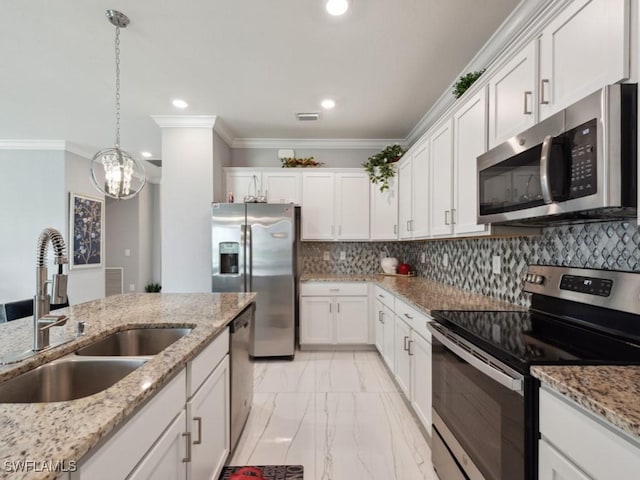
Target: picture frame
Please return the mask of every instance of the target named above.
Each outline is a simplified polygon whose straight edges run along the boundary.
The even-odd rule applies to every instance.
[[[69,269],[102,268],[104,260],[104,199],[74,193],[70,193],[69,206]]]

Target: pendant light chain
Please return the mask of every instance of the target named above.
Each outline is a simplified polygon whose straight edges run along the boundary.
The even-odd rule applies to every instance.
[[[115,41],[116,84],[115,104],[116,110],[116,132],[115,147],[120,149],[120,27],[116,25],[115,32],[116,30]]]

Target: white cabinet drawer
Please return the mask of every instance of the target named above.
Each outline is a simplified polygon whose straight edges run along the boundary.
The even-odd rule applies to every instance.
[[[376,285],[374,288],[374,292],[375,298],[388,307],[393,311],[395,311],[395,296],[388,292],[384,289]]]
[[[196,358],[187,364],[187,399],[194,395],[200,386],[208,376],[223,359],[229,351],[229,328],[227,327],[224,331],[217,336]]]
[[[401,318],[410,325],[413,330],[414,330],[427,340],[431,342],[431,335],[426,326],[427,322],[432,320],[429,316],[412,307],[402,300],[396,297],[395,302],[395,312],[397,316]]]
[[[591,413],[584,410],[576,404],[544,389],[540,389],[539,407],[540,411],[540,430],[543,439],[552,445],[594,480],[628,480],[637,479],[640,468],[640,446],[627,439],[611,425],[605,426],[604,420],[593,418]]]
[[[355,296],[368,295],[368,284],[365,282],[350,282],[305,282],[300,284],[300,296]]]

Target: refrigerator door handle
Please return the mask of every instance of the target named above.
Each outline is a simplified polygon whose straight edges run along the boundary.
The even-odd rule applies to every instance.
[[[248,268],[247,281],[247,287],[246,291],[249,292],[253,291],[252,285],[253,275],[253,255],[252,232],[252,225],[246,225],[246,260]]]

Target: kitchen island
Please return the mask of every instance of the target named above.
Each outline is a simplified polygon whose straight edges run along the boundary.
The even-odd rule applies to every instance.
[[[56,478],[58,474],[47,469],[57,463],[66,468],[79,463],[81,459],[135,413],[217,337],[241,311],[253,302],[255,293],[239,293],[165,294],[155,293],[118,295],[70,307],[55,312],[69,314],[69,322],[52,333],[52,344],[69,339],[70,341],[14,364],[3,366],[0,372],[0,380],[5,380],[74,351],[118,331],[142,327],[182,327],[193,328],[191,332],[171,345],[115,384],[97,394],[71,401],[48,403],[16,404],[0,404],[0,478],[19,479],[45,479]],[[1,326],[0,351],[2,355],[28,349],[32,342],[33,328],[31,319],[24,319]],[[76,321],[87,322],[86,334],[74,339]],[[16,462],[35,462],[20,468]]]

